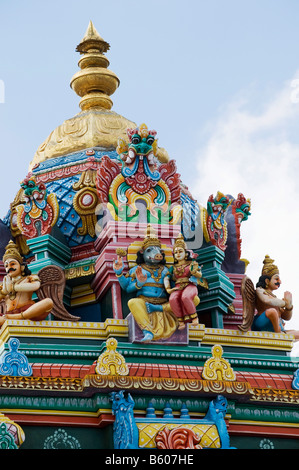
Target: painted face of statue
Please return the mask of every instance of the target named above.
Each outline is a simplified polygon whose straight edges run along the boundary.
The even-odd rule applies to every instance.
[[[180,247],[176,247],[174,250],[174,256],[177,261],[183,261],[185,258],[186,253],[184,249],[185,248]]]
[[[21,275],[22,273],[22,271],[20,263],[16,260],[12,258],[8,258],[5,262],[4,265],[6,272],[10,277],[14,278]]]
[[[276,274],[271,277],[267,284],[267,288],[269,288],[271,290],[275,290],[279,288],[282,282],[281,281],[279,274]]]
[[[153,265],[161,263],[163,259],[163,255],[159,246],[149,246],[144,250],[143,255],[145,263],[148,264]]]

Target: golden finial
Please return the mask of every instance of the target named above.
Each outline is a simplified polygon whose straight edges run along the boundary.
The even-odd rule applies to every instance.
[[[79,105],[83,111],[92,108],[97,107],[107,109],[111,109],[113,104],[110,97],[118,87],[120,82],[117,76],[107,68],[109,65],[109,61],[103,54],[109,50],[110,46],[99,34],[91,21],[90,22],[85,35],[76,49],[82,56],[78,63],[80,70],[73,76],[70,84],[72,88],[81,98]]]
[[[107,52],[110,48],[110,45],[101,37],[91,21],[90,20],[88,27],[84,36],[79,45],[77,46],[76,51],[81,53],[85,53],[89,51],[90,49],[94,49],[99,52],[103,53]]]

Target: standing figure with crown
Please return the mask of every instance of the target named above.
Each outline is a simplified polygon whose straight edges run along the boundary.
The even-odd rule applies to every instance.
[[[190,323],[194,325],[198,325],[198,318],[196,310],[196,307],[199,303],[198,291],[197,286],[202,276],[201,268],[199,267],[197,262],[192,258],[185,242],[182,234],[180,234],[175,241],[173,250],[174,260],[174,265],[170,268],[169,273],[164,282],[166,290],[170,295],[169,300],[170,308],[177,318],[179,323],[178,329],[184,329],[187,323]],[[171,287],[171,282],[174,283],[174,287]]]
[[[164,279],[169,273],[168,269],[165,265],[165,255],[161,247],[161,243],[149,225],[147,228],[147,233],[142,244],[141,250],[137,252],[136,264],[125,276],[123,273],[123,262],[120,254],[113,264],[114,271],[122,288],[128,293],[136,293],[138,297],[128,300],[128,306],[136,322],[142,331],[144,336],[141,341],[148,342],[168,338],[177,330],[178,324],[176,317],[170,310],[166,291],[164,285]]]
[[[32,275],[26,264],[24,264],[23,259],[14,243],[11,240],[6,247],[5,253],[3,257],[4,266],[7,274],[3,279],[3,283],[0,287],[0,300],[5,300],[5,313],[0,316],[0,325],[3,325],[6,319],[27,319],[39,321],[45,319],[51,311],[53,307],[53,302],[49,297],[36,302],[32,299],[32,295],[40,288],[41,284],[38,275]]]
[[[296,341],[299,340],[299,331],[291,330],[286,331],[284,327],[284,321],[288,321],[292,318],[293,310],[292,295],[290,291],[285,291],[283,299],[277,298],[273,291],[278,289],[282,283],[280,277],[279,270],[270,257],[266,254],[263,264],[262,274],[261,275],[255,289],[251,280],[247,277],[243,278],[241,291],[243,299],[243,323],[238,327],[242,331],[246,331],[251,327],[251,331],[269,331],[277,333],[286,333],[294,335]]]

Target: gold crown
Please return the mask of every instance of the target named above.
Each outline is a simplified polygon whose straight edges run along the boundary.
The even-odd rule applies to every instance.
[[[147,248],[149,246],[159,246],[161,249],[161,243],[159,239],[156,236],[155,232],[152,228],[150,224],[148,224],[146,233],[146,237],[145,237],[143,242],[142,247],[143,250]]]
[[[184,238],[181,232],[180,234],[176,239],[174,243],[174,250],[177,247],[182,247],[185,251],[187,248],[187,246],[184,240]]]
[[[264,260],[263,263],[262,275],[264,276],[268,276],[272,277],[274,275],[279,273],[279,270],[277,266],[273,264],[275,262],[268,256],[270,255],[266,255]]]
[[[23,259],[16,245],[11,239],[8,244],[5,249],[6,249],[5,253],[3,257],[3,261],[4,263],[8,258],[16,260],[21,264],[23,263]]]

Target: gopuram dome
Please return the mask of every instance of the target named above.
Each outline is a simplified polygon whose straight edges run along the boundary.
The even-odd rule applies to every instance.
[[[110,150],[115,149],[119,138],[127,139],[126,128],[136,128],[135,123],[111,110],[113,103],[110,97],[118,88],[120,81],[114,72],[108,69],[109,61],[105,54],[111,47],[99,34],[91,21],[90,22],[85,35],[75,50],[81,54],[78,64],[80,69],[71,79],[70,86],[81,99],[79,103],[81,110],[77,115],[65,121],[49,134],[46,140],[39,146],[30,165],[30,170],[40,163],[52,158],[57,157],[85,149],[97,147]],[[169,159],[164,149],[159,149],[158,157],[161,162]]]
[[[109,62],[105,55],[110,46],[99,34],[90,20],[86,33],[76,49],[80,56],[78,64],[80,69],[71,79],[70,86],[80,98],[79,106],[81,110],[78,114],[59,125],[38,148],[29,166],[29,171],[13,201],[4,222],[11,232],[6,238],[13,236],[22,254],[29,256],[32,252],[31,240],[35,237],[49,233],[53,228],[61,234],[70,248],[95,242],[96,208],[99,202],[95,179],[97,170],[101,164],[103,157],[107,157],[121,167],[121,161],[116,150],[119,139],[128,142],[127,129],[136,129],[136,124],[112,110],[113,103],[111,97],[121,83],[115,73],[108,69]],[[167,152],[161,148],[157,148],[156,156],[160,165],[169,160]],[[47,197],[47,206],[48,215],[42,206],[46,204]]]

